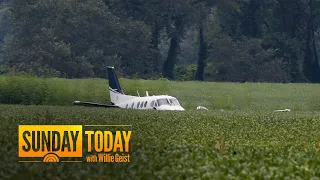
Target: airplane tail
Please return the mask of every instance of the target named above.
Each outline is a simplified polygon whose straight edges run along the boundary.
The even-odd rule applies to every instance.
[[[120,86],[120,84],[117,77],[115,73],[114,67],[109,66],[107,67],[108,73],[109,88],[111,104],[117,104],[123,98],[121,97],[125,95]]]

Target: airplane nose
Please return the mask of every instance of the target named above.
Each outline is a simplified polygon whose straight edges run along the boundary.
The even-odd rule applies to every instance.
[[[186,110],[182,107],[178,107],[174,110],[184,111]]]
[[[182,107],[176,107],[172,108],[173,107],[169,108],[172,110],[179,111],[183,111],[186,110]]]

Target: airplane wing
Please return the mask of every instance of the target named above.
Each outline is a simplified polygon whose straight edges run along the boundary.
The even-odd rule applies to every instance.
[[[120,108],[119,106],[104,104],[97,103],[87,102],[75,101],[74,100],[73,105],[81,106],[94,107],[98,107],[113,108]]]

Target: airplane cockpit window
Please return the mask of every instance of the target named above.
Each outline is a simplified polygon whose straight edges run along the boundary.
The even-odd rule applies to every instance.
[[[147,100],[144,104],[145,109],[147,106],[147,102],[148,104]]]
[[[170,103],[175,106],[180,106],[180,105],[177,99],[171,98],[173,99],[169,99]]]
[[[137,108],[139,108],[140,104],[140,102],[137,103]]]
[[[140,108],[143,108],[144,102],[141,102]]]
[[[170,105],[170,101],[169,103],[168,99],[158,99],[157,101],[159,106],[164,105]]]
[[[131,106],[132,110],[134,106],[134,101]]]

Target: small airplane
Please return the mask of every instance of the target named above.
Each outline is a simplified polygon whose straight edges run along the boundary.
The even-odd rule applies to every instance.
[[[116,108],[137,109],[144,110],[148,109],[159,110],[172,110],[183,111],[185,110],[180,104],[178,100],[174,97],[166,95],[162,95],[150,96],[149,95],[148,91],[146,91],[146,96],[142,97],[138,96],[125,95],[120,86],[120,84],[114,70],[114,67],[108,66],[107,68],[108,72],[109,88],[111,104],[110,105],[106,104],[95,103],[89,102],[74,101],[72,105],[87,106],[99,107],[112,108]]]

